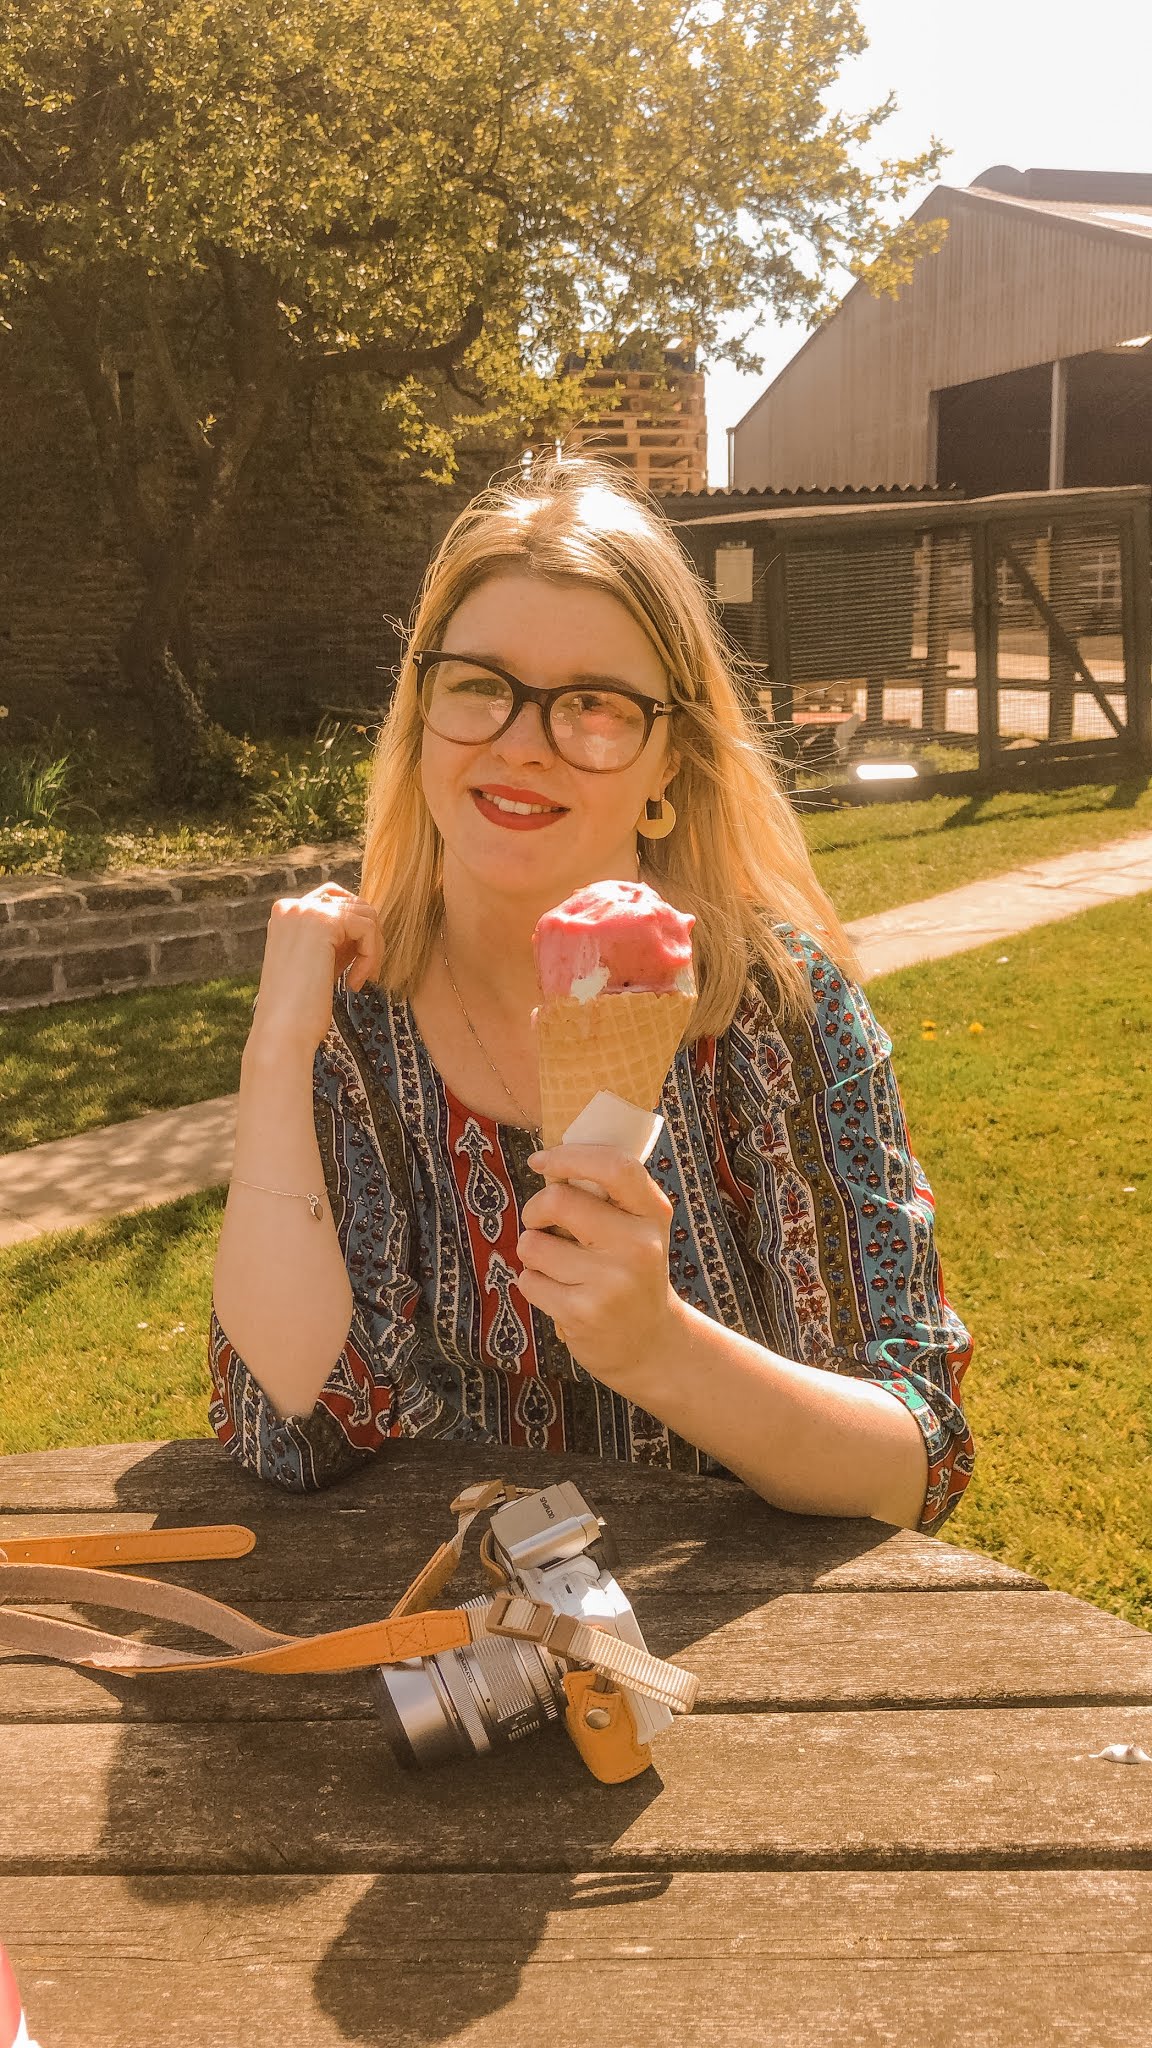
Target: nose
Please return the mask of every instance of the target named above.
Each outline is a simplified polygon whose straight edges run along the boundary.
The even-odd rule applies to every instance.
[[[500,757],[523,765],[551,763],[555,756],[544,725],[542,708],[537,704],[525,703],[511,724],[492,744],[492,751]]]

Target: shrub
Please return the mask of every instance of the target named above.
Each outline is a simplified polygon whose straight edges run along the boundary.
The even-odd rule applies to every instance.
[[[270,771],[264,759],[267,750],[256,743],[237,737],[218,725],[207,723],[204,729],[188,792],[188,804],[195,810],[241,812],[248,808],[254,793],[261,789]]]
[[[0,751],[0,824],[10,827],[49,826],[74,801],[75,777],[73,757],[69,752],[55,753],[49,743],[41,742]]]
[[[327,717],[318,726],[315,743],[302,760],[271,772],[269,783],[255,800],[255,815],[282,830],[296,841],[327,840],[356,835],[362,829],[367,768],[362,742],[363,731]]]

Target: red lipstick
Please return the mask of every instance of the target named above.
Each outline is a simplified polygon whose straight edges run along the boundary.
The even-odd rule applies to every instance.
[[[492,784],[469,791],[481,815],[493,823],[507,829],[518,831],[543,829],[567,815],[567,807],[556,805],[554,801],[541,793],[519,787]],[[493,802],[492,798],[503,799],[506,804],[526,804],[548,807],[528,812],[513,811]]]

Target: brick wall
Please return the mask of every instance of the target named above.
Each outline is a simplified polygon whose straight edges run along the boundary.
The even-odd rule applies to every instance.
[[[266,926],[273,901],[283,895],[299,895],[329,878],[356,889],[360,870],[360,848],[348,844],[320,849],[301,846],[277,860],[210,869],[137,872],[110,877],[61,881],[36,878],[0,883],[0,1012],[46,1005],[78,997],[256,972],[262,960]]]
[[[376,392],[365,379],[280,415],[247,469],[239,500],[195,591],[190,610],[194,651],[209,672],[204,686],[212,714],[238,731],[310,730],[323,706],[378,708],[386,701],[399,644],[390,619],[408,617],[431,554],[459,509],[515,454],[513,447],[492,439],[461,453],[459,478],[445,488],[420,479],[420,461],[405,470]],[[137,602],[138,578],[98,484],[88,416],[44,320],[28,305],[14,309],[10,329],[0,328],[0,591],[0,701],[13,711],[12,731],[30,720],[86,725],[118,689],[117,642]],[[159,404],[141,360],[131,377],[141,485],[150,501],[162,507],[180,464],[166,439]]]

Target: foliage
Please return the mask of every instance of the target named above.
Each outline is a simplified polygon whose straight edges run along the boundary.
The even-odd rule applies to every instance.
[[[45,759],[29,748],[0,755],[0,823],[6,826],[51,825],[68,799],[72,764],[68,755]]]
[[[313,748],[292,766],[270,770],[271,778],[255,801],[254,815],[284,834],[288,843],[329,841],[361,832],[363,825],[367,763],[363,746],[364,728],[354,729],[328,717],[320,723]]]
[[[161,804],[150,794],[146,751],[126,732],[122,740],[93,729],[74,744],[70,787],[76,794],[51,823],[0,826],[0,878],[24,874],[82,875],[133,867],[178,868],[260,859],[330,833],[306,821],[339,813],[333,797],[345,787],[349,837],[358,829],[363,807],[348,765],[356,757],[364,778],[369,748],[367,728],[351,727],[340,743],[338,774],[318,774],[314,741],[250,741],[210,727],[193,782],[193,797],[176,806]],[[317,803],[261,804],[263,793],[297,786],[317,793]],[[318,781],[329,791],[322,804]]]
[[[4,0],[0,8],[0,109],[3,113],[6,271],[12,284],[144,290],[162,280],[211,281],[225,300],[236,340],[270,346],[279,365],[327,375],[372,351],[396,392],[418,398],[425,352],[466,331],[470,366],[498,398],[524,397],[524,370],[546,373],[591,331],[614,344],[640,326],[714,348],[729,313],[816,312],[835,264],[891,282],[907,255],[884,213],[938,167],[939,146],[867,174],[859,160],[893,102],[848,117],[830,112],[825,99],[845,64],[867,46],[851,0],[646,0],[643,8],[594,0],[506,1],[291,0]],[[200,448],[222,421],[178,405],[173,365],[156,354],[178,427]]]
[[[168,869],[232,863],[273,855],[286,849],[286,835],[268,826],[258,826],[251,818],[208,820],[193,825],[176,818],[162,820],[136,818],[123,830],[104,826],[97,821],[69,819],[53,826],[0,827],[0,881],[19,875],[91,875],[141,866]]]
[[[37,742],[0,749],[0,828],[51,827],[64,812],[75,805],[76,765],[71,750],[57,751],[59,735],[45,734]],[[0,716],[7,716],[6,710],[0,710]]]
[[[908,271],[919,231],[888,227],[888,212],[938,166],[939,146],[869,173],[862,161],[890,102],[851,118],[828,110],[830,87],[865,41],[850,0],[388,0],[0,0],[0,292],[31,294],[49,316],[90,418],[99,473],[141,581],[142,599],[120,647],[128,685],[154,708],[156,773],[174,789],[191,788],[204,739],[203,703],[184,671],[191,588],[220,536],[252,451],[296,402],[338,381],[369,376],[389,437],[443,478],[478,416],[503,433],[562,427],[581,411],[580,376],[556,374],[572,351],[594,364],[638,328],[753,366],[731,318],[819,312],[839,265],[888,290]],[[140,364],[163,426],[128,401],[122,370]]]

